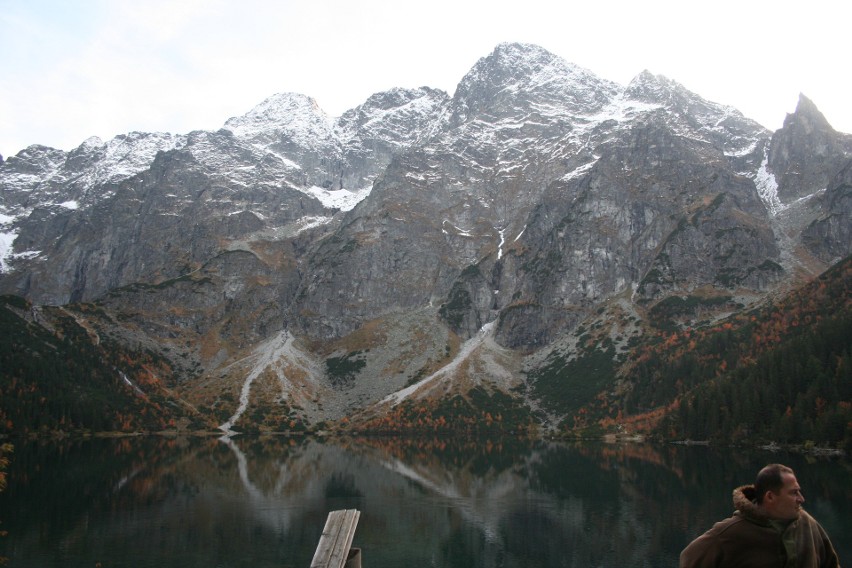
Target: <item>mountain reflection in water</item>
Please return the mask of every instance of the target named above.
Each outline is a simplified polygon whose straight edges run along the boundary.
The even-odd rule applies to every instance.
[[[18,443],[11,457],[8,491],[0,495],[0,528],[9,533],[0,539],[0,553],[14,567],[86,566],[181,567],[205,566],[308,567],[328,511],[352,507],[363,511],[353,545],[362,548],[364,568],[407,566],[467,567],[630,566],[676,566],[679,551],[694,537],[731,512],[731,489],[750,480],[764,463],[780,461],[795,468],[810,510],[828,530],[844,561],[852,552],[844,537],[852,531],[852,491],[849,460],[812,459],[781,453],[675,446],[531,443],[510,439],[495,440],[380,438],[330,440],[240,437],[217,439],[124,438],[52,443]]]

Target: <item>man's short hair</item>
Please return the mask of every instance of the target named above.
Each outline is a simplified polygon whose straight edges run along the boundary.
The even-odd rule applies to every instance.
[[[757,503],[761,504],[764,496],[768,490],[777,494],[782,488],[784,484],[783,474],[794,474],[793,469],[781,464],[770,464],[761,469],[757,476],[754,486]]]

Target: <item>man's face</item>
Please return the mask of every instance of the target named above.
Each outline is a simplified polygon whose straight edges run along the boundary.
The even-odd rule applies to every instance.
[[[764,505],[766,510],[770,517],[777,519],[788,520],[796,519],[798,515],[804,500],[800,487],[794,474],[784,473],[782,477],[784,484],[777,494],[769,491],[764,500]]]

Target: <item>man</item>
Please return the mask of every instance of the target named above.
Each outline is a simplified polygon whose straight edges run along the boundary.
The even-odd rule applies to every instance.
[[[754,484],[734,489],[733,499],[735,510],[733,516],[717,523],[708,531],[688,545],[680,554],[680,568],[736,567],[839,568],[839,560],[827,534],[815,519],[802,509],[804,498],[793,470],[780,464],[765,466],[759,473]]]

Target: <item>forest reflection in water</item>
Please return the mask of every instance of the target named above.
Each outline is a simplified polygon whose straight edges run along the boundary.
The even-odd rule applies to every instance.
[[[680,549],[714,522],[730,514],[732,488],[750,482],[761,465],[778,460],[795,468],[810,510],[830,532],[843,561],[849,561],[852,544],[844,542],[852,530],[852,486],[848,459],[813,459],[782,453],[662,445],[530,443],[512,439],[493,440],[382,438],[320,440],[309,438],[158,438],[154,437],[16,444],[9,471],[9,487],[0,497],[0,528],[9,533],[0,539],[0,555],[13,567],[123,566],[192,567],[197,566],[308,567],[328,511],[352,507],[363,511],[353,544],[362,549],[364,568],[425,565],[442,567],[675,566]]]

